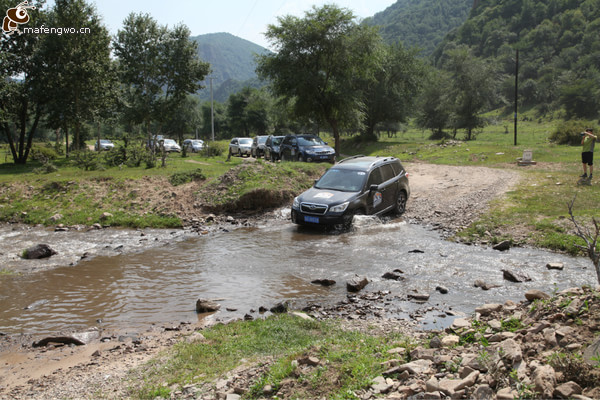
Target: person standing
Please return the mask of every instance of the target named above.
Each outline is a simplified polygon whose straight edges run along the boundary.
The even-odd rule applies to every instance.
[[[593,134],[593,128],[587,128],[585,132],[582,132],[582,139],[581,143],[583,147],[582,150],[582,155],[583,175],[579,176],[582,178],[588,178],[587,171],[589,165],[589,179],[591,180],[593,173],[593,155],[596,139],[597,141],[597,136]]]

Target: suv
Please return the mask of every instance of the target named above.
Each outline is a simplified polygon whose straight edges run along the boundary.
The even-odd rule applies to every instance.
[[[244,155],[250,156],[251,152],[252,138],[246,137],[237,137],[233,138],[229,144],[229,156],[237,155],[241,157]]]
[[[251,156],[255,158],[259,158],[265,154],[265,143],[268,137],[269,136],[256,136],[253,140],[251,147]]]
[[[315,135],[309,134],[305,134],[301,135],[287,135],[281,143],[280,148],[281,161],[305,161],[309,162],[316,161],[328,161],[332,163],[335,162],[335,150],[329,146],[322,139]]]
[[[375,157],[355,156],[341,161],[330,168],[315,182],[314,186],[294,199],[291,212],[292,221],[297,224],[308,225],[338,226],[346,229],[351,226],[354,215],[381,215],[390,212],[400,215],[404,213],[410,192],[407,174],[400,161],[394,157]]]
[[[264,156],[265,154],[265,160],[269,160],[273,162],[277,161],[280,157],[280,146],[282,139],[283,141],[284,136],[276,136],[270,135],[267,139],[265,143]]]

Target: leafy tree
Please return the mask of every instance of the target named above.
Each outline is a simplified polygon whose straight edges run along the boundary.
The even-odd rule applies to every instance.
[[[32,87],[43,66],[35,62],[36,53],[40,50],[41,35],[15,33],[8,35],[2,31],[0,38],[0,129],[6,138],[15,164],[26,164],[32,145],[33,139],[38,129],[39,123],[43,115],[43,99],[33,95]],[[36,2],[37,10],[28,10],[29,17],[28,26],[38,26],[47,22],[47,13],[41,9],[44,2]],[[14,7],[15,3],[5,0],[0,0],[0,10],[7,10]]]
[[[90,121],[107,107],[110,95],[115,85],[114,72],[110,58],[110,37],[107,30],[102,24],[94,8],[83,0],[57,0],[50,14],[49,25],[56,27],[74,27],[78,29],[87,28],[89,32],[77,34],[45,35],[36,61],[44,67],[35,86],[35,95],[45,99],[49,111],[48,123],[52,129],[74,127],[74,148],[81,149],[84,145],[81,135],[83,121]]]
[[[200,83],[209,71],[209,65],[199,60],[197,54],[197,43],[189,40],[189,29],[181,24],[170,30],[161,26],[147,14],[130,14],[124,22],[124,28],[118,32],[114,46],[116,55],[119,62],[121,80],[125,87],[126,113],[125,118],[137,124],[143,124],[150,141],[152,122],[156,123],[156,134],[185,103],[188,94],[194,93],[201,87]]]
[[[452,114],[451,82],[447,72],[440,70],[435,70],[430,73],[419,98],[418,112],[416,118],[416,122],[419,127],[430,129],[433,137],[441,138],[443,135],[443,130],[450,126]]]
[[[245,136],[249,136],[253,133],[263,135],[268,131],[269,123],[270,101],[265,92],[257,89],[246,87],[239,93],[230,95],[227,110],[228,119],[230,122],[230,126],[233,131],[241,132]]]
[[[374,49],[380,39],[374,28],[357,24],[351,11],[332,5],[326,5],[320,8],[313,6],[312,10],[305,13],[304,18],[290,16],[278,17],[279,25],[269,25],[265,35],[274,47],[275,53],[257,57],[259,75],[270,80],[275,94],[290,100],[294,99],[294,114],[298,117],[313,117],[328,124],[334,134],[336,153],[339,153],[341,128],[350,122],[363,107],[361,93],[360,82],[366,80],[372,71]]]
[[[214,121],[214,129],[215,139],[220,138],[225,138],[225,135],[229,130],[226,105],[216,101],[214,102],[211,110],[211,101],[202,103],[201,112],[203,124],[202,123],[201,133],[203,137],[212,139],[212,124]],[[213,115],[211,117],[211,111]]]
[[[492,65],[473,56],[468,48],[462,47],[450,52],[450,61],[446,67],[449,72],[453,83],[452,94],[454,101],[454,111],[455,117],[454,128],[466,130],[466,140],[474,139],[474,130],[483,127],[485,121],[479,116],[493,100],[496,93],[496,87],[498,83],[497,73]]]
[[[371,140],[377,140],[374,131],[377,124],[384,122],[390,123],[399,122],[404,122],[412,109],[417,94],[420,89],[425,69],[423,64],[415,58],[416,51],[406,51],[400,43],[392,46],[381,46],[381,63],[374,68],[372,79],[366,82],[364,91],[365,113],[365,137]]]

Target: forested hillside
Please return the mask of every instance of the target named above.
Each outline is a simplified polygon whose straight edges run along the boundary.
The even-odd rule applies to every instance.
[[[256,66],[254,55],[268,52],[268,50],[256,44],[228,33],[211,33],[190,38],[198,43],[198,53],[201,60],[210,63],[212,72],[210,75],[213,79],[213,94],[216,101],[225,101],[231,93],[238,91],[242,86],[250,86],[255,87],[257,83]],[[210,95],[209,90],[202,90],[199,95],[203,99],[208,99]],[[210,84],[207,80],[204,85],[208,88]],[[223,88],[220,87],[225,84]]]
[[[473,4],[473,0],[399,0],[383,11],[376,14],[372,17],[364,20],[366,24],[380,26],[380,33],[387,44],[394,44],[399,41],[406,47],[416,47],[421,49],[421,56],[429,56],[443,39],[447,33],[461,25],[467,18]]]
[[[594,118],[598,116],[600,89],[600,0],[479,0],[465,23],[445,39],[443,44],[434,52],[434,63],[441,66],[448,51],[462,45],[467,45],[475,56],[486,59],[500,68],[500,72],[507,74],[504,84],[505,92],[510,92],[514,81],[516,49],[519,50],[519,74],[520,88],[519,93],[522,104],[536,107],[543,111],[561,108],[565,110],[567,117]]]

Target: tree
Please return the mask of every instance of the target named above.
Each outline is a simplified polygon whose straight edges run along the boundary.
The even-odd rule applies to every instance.
[[[451,91],[454,99],[455,129],[466,129],[466,140],[474,139],[474,130],[484,126],[484,120],[479,116],[493,100],[496,93],[496,88],[498,84],[497,72],[492,65],[473,56],[471,52],[467,47],[462,46],[449,52],[449,60],[446,68],[450,73],[453,84]]]
[[[366,82],[364,91],[365,113],[364,123],[366,131],[365,136],[372,141],[377,139],[374,133],[376,125],[383,122],[390,123],[405,122],[408,115],[411,110],[423,80],[425,69],[423,63],[416,59],[416,51],[406,51],[400,43],[392,46],[381,46],[381,63],[374,67],[372,78]]]
[[[374,48],[380,39],[374,28],[359,24],[355,21],[355,17],[349,10],[332,5],[326,5],[320,8],[313,6],[311,11],[306,12],[303,19],[289,15],[278,18],[279,25],[269,25],[265,35],[274,47],[274,53],[262,55],[257,58],[259,75],[270,80],[276,97],[281,96],[289,100],[294,100],[294,114],[298,117],[314,117],[330,126],[335,140],[336,153],[339,153],[340,129],[362,110],[363,105],[359,83],[367,79],[372,70]]]
[[[269,125],[269,120],[268,116],[270,108],[270,102],[265,93],[257,89],[246,87],[241,92],[230,95],[227,109],[227,113],[231,128],[235,131],[239,132],[245,136],[250,136],[252,132],[262,136],[267,132]]]
[[[57,0],[50,14],[49,26],[62,27],[76,27],[81,30],[87,28],[87,33],[64,33],[60,35],[45,35],[36,61],[43,67],[35,86],[35,95],[41,98],[45,98],[49,114],[48,125],[54,129],[74,127],[74,149],[81,149],[84,145],[81,136],[83,122],[95,120],[103,110],[109,108],[108,102],[115,85],[114,71],[110,57],[110,36],[93,7],[82,0]]]
[[[114,45],[115,53],[119,62],[121,82],[125,85],[126,119],[144,126],[149,140],[151,139],[151,123],[156,121],[158,131],[186,100],[186,96],[195,92],[201,87],[200,83],[209,72],[209,64],[199,61],[197,53],[197,43],[189,40],[189,29],[183,25],[178,25],[172,30],[159,26],[157,22],[147,14],[136,14],[131,13],[124,22],[124,28],[118,32]]]
[[[9,35],[1,31],[0,38],[0,130],[6,137],[15,164],[25,164],[29,156],[33,140],[43,114],[43,99],[33,95],[32,87],[40,72],[43,67],[35,62],[35,57],[40,47],[41,35],[15,33]],[[36,26],[47,23],[47,13],[39,8],[43,7],[43,2],[36,2],[37,10],[28,10],[30,19],[27,25]],[[15,3],[4,0],[0,0],[0,10],[7,10],[14,7]]]
[[[567,203],[570,219],[574,225],[576,230],[575,234],[585,242],[585,246],[577,245],[576,246],[587,254],[594,266],[596,272],[598,283],[600,283],[600,250],[598,247],[598,240],[600,237],[600,222],[596,218],[592,217],[592,224],[595,230],[591,231],[588,227],[582,227],[575,218],[573,213],[573,209],[576,196],[571,200],[573,201]]]
[[[445,71],[440,70],[436,70],[431,72],[430,76],[426,80],[422,93],[419,99],[419,104],[416,122],[419,127],[430,129],[435,137],[443,137],[443,130],[449,126],[451,120],[452,108],[450,93],[451,82]]]

